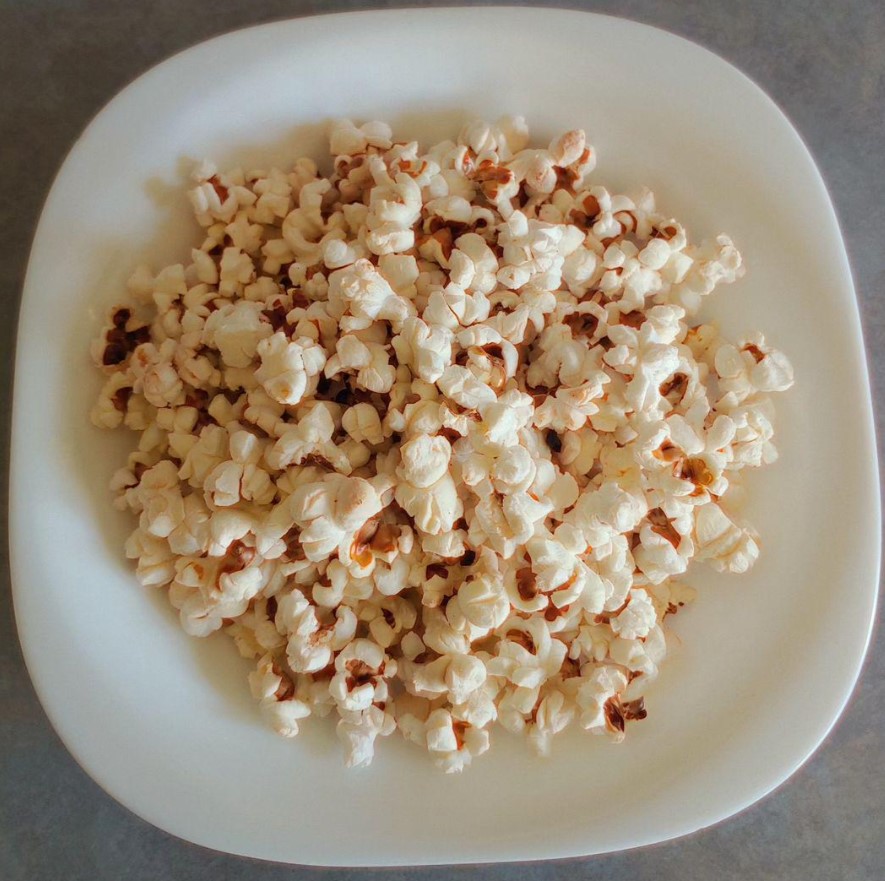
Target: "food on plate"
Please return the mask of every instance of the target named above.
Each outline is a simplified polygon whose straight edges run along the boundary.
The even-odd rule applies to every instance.
[[[772,395],[794,382],[789,360],[756,332],[734,343],[694,318],[704,298],[743,275],[742,257],[728,236],[692,245],[682,224],[657,209],[652,193],[613,194],[594,180],[595,153],[580,130],[569,131],[542,149],[530,148],[525,120],[509,116],[492,125],[476,122],[430,149],[396,140],[385,123],[340,121],[331,128],[332,171],[324,176],[310,157],[283,169],[221,172],[204,163],[189,194],[201,232],[187,263],[134,272],[126,304],[114,307],[92,353],[107,377],[92,415],[98,426],[136,431],[137,447],[111,481],[117,506],[139,518],[125,548],[143,585],[164,589],[190,635],[225,631],[254,666],[250,686],[274,730],[293,737],[309,715],[333,715],[351,766],[371,762],[377,737],[398,732],[423,747],[448,771],[460,770],[488,748],[494,724],[525,734],[541,754],[568,724],[621,740],[629,723],[646,717],[644,698],[666,654],[665,620],[696,594],[682,579],[693,559],[727,572],[744,573],[759,556],[758,537],[731,503],[743,469],[774,462]]]

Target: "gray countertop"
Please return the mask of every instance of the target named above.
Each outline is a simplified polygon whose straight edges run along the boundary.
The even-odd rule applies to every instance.
[[[338,871],[279,866],[223,855],[175,839],[140,820],[109,798],[80,770],[52,730],[34,694],[21,655],[13,622],[5,540],[0,555],[0,875],[6,881],[60,881],[228,879],[400,878],[405,879],[681,879],[820,880],[885,878],[885,642],[875,642],[850,706],[824,745],[794,777],[756,806],[717,826],[671,843],[604,857],[522,865],[422,869]],[[71,144],[92,116],[125,84],[164,58],[209,36],[259,22],[317,12],[411,4],[305,0],[153,0],[148,4],[111,0],[0,0],[0,160],[4,185],[0,209],[0,456],[7,463],[15,325],[30,240],[51,181]],[[586,1],[562,5],[619,15],[668,29],[711,48],[749,75],[784,109],[812,150],[832,194],[844,233],[860,300],[878,412],[879,436],[885,391],[885,129],[885,6],[878,0],[852,0],[840,4],[818,0],[623,0],[619,3]],[[2,468],[0,486],[6,495],[8,467]]]

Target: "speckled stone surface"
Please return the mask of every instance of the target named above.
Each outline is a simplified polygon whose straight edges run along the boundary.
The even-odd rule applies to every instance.
[[[574,879],[813,881],[885,878],[885,642],[875,641],[849,708],[817,754],[778,791],[735,818],[678,841],[621,854],[546,863],[451,868],[339,871],[280,866],[219,854],[175,839],[141,821],[104,794],[78,767],[56,737],[36,699],[21,658],[10,600],[4,503],[0,574],[0,878],[4,881],[199,881],[355,879],[475,879],[483,881],[546,881]],[[92,116],[125,84],[164,58],[207,37],[250,24],[325,11],[411,5],[407,3],[211,0],[132,2],[119,0],[0,0],[0,165],[3,183],[0,214],[0,489],[6,499],[15,324],[29,246],[43,200],[64,155]],[[623,0],[619,3],[587,1],[560,5],[614,14],[663,27],[711,48],[757,81],[787,113],[814,154],[832,195],[843,228],[860,300],[881,432],[885,382],[885,6],[878,0],[852,0],[838,4],[816,0]]]

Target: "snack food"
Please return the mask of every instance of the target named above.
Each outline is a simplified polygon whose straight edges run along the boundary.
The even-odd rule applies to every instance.
[[[728,510],[728,494],[743,468],[774,461],[771,394],[792,385],[790,362],[758,333],[733,346],[710,324],[690,324],[704,296],[743,274],[741,256],[727,236],[694,248],[679,223],[656,211],[652,195],[616,196],[588,179],[596,160],[581,131],[569,131],[544,150],[530,149],[524,120],[506,117],[493,126],[477,123],[423,153],[415,143],[397,143],[386,124],[338,122],[331,131],[334,172],[324,178],[310,159],[298,159],[291,171],[227,172],[203,165],[190,196],[205,238],[187,264],[136,272],[129,284],[132,304],[113,309],[93,355],[108,377],[92,415],[96,424],[140,431],[138,448],[112,482],[118,504],[140,518],[126,549],[143,584],[166,588],[186,631],[200,637],[223,628],[254,663],[251,688],[276,731],[293,736],[306,716],[333,713],[351,765],[371,761],[375,739],[395,730],[429,750],[445,770],[459,770],[488,748],[493,723],[524,732],[541,753],[568,723],[621,739],[628,721],[645,718],[644,695],[665,655],[664,619],[694,595],[680,580],[692,558],[742,573],[758,556],[757,536]]]

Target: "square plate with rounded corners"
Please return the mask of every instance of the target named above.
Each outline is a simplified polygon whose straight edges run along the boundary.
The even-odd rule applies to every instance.
[[[611,851],[668,839],[716,822],[751,804],[787,778],[822,741],[849,697],[868,643],[877,592],[880,520],[870,396],[856,303],[842,238],[820,175],[796,132],[772,102],[738,71],[703,48],[649,26],[578,12],[489,8],[358,13],[280,22],[212,39],[164,62],[126,88],[92,121],[67,158],[46,202],[28,268],[18,337],[13,442],[11,543],[17,620],[27,664],[48,715],[75,758],[110,794],[143,818],[181,837],[220,850],[283,861],[332,865],[386,865],[551,858]],[[651,716],[619,747],[575,731],[559,738],[548,761],[532,758],[523,742],[498,733],[492,750],[461,776],[444,776],[416,749],[392,737],[382,742],[372,768],[347,772],[329,722],[311,723],[294,743],[266,731],[248,694],[244,665],[224,637],[199,642],[183,635],[161,596],[139,588],[121,553],[129,522],[112,509],[106,487],[111,470],[124,461],[127,439],[92,429],[86,417],[100,381],[86,354],[106,308],[123,295],[126,276],[140,260],[159,266],[184,258],[199,238],[182,191],[182,169],[199,157],[260,167],[326,152],[325,123],[334,116],[389,120],[400,138],[451,138],[469,117],[495,118],[506,111],[526,114],[538,142],[569,127],[585,127],[600,156],[594,179],[615,188],[652,187],[662,208],[683,220],[696,240],[727,230],[749,264],[746,279],[713,297],[707,310],[734,336],[759,327],[794,360],[797,387],[778,401],[780,462],[751,477],[746,514],[763,535],[763,556],[750,575],[735,579],[697,570],[698,603],[675,623],[681,639],[648,701]]]

